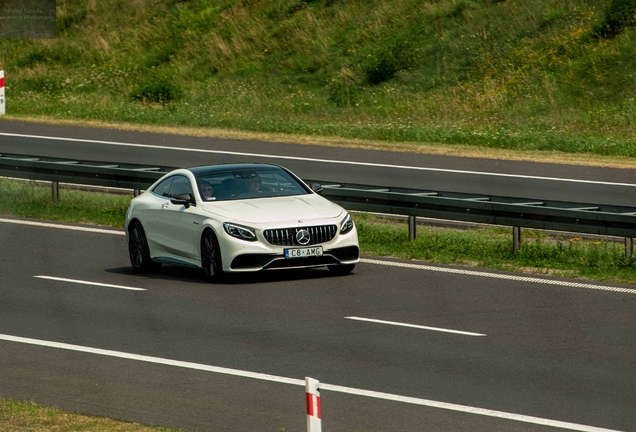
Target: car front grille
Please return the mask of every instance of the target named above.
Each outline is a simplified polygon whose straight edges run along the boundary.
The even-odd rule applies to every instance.
[[[270,244],[280,246],[305,246],[323,243],[330,241],[335,237],[337,230],[337,225],[324,225],[322,226],[318,226],[291,228],[273,229],[265,230],[264,233],[265,238]],[[308,243],[303,245],[299,244],[296,238],[297,232],[303,229],[309,231],[310,239]]]

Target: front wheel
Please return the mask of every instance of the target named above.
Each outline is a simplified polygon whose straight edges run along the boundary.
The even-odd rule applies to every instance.
[[[138,221],[134,221],[129,228],[128,245],[131,264],[134,270],[139,273],[147,273],[159,271],[162,265],[163,264],[153,262],[151,258],[147,241],[142,225]]]
[[[201,263],[207,280],[211,282],[219,282],[223,277],[223,272],[221,255],[218,241],[215,235],[210,229],[204,232],[201,241]]]
[[[354,270],[355,266],[355,264],[346,264],[344,265],[332,265],[328,266],[329,271],[333,274],[336,275],[342,275],[350,273]]]

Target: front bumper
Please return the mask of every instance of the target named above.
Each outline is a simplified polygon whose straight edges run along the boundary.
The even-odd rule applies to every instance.
[[[319,257],[293,258],[286,258],[282,255],[258,254],[245,254],[239,255],[233,259],[230,266],[233,271],[254,271],[272,269],[304,268],[330,265],[351,264],[359,261],[359,250],[358,246],[347,246],[345,247],[331,249],[325,252]]]
[[[332,241],[316,245],[322,246],[323,250],[322,257],[284,258],[284,248],[296,248],[300,246],[288,246],[284,247],[271,245],[259,235],[259,241],[248,242],[224,235],[218,239],[222,250],[223,269],[227,272],[254,272],[263,270],[320,267],[318,266],[356,264],[359,260],[359,248],[356,228],[344,235],[337,234]]]

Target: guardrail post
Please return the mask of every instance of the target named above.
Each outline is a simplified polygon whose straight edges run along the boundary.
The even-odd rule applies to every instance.
[[[140,195],[141,191],[138,189],[134,189],[133,192],[133,196],[136,197]]]
[[[59,196],[59,182],[53,181],[51,187],[52,185],[52,201],[54,202],[58,202]]]
[[[516,252],[515,253],[519,251],[521,246],[521,228],[517,226],[513,226],[513,252]]]
[[[416,236],[416,216],[408,216],[409,239],[409,241],[411,241],[415,240]]]
[[[632,259],[633,255],[633,238],[626,237],[625,240],[625,255],[626,259]]]
[[[306,391],[307,413],[307,432],[321,432],[321,417],[320,402],[319,381],[312,378],[306,377]]]

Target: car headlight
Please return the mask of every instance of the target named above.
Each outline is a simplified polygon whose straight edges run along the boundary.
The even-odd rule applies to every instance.
[[[347,233],[353,229],[354,225],[353,221],[350,215],[347,213],[345,217],[342,221],[341,223],[340,234],[344,234]]]
[[[226,232],[230,235],[237,238],[248,241],[256,241],[257,239],[255,230],[252,228],[231,223],[225,222],[223,226]]]

